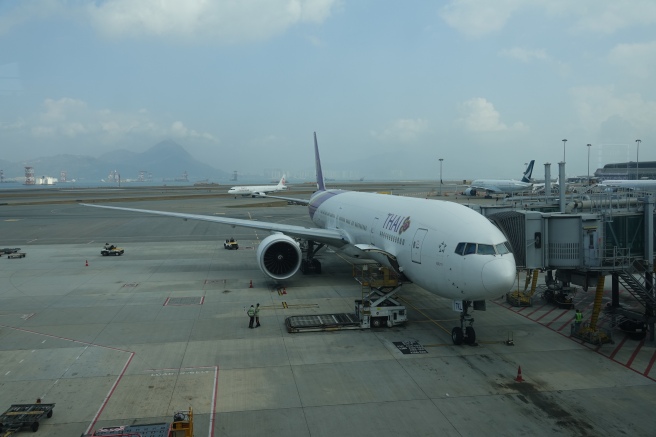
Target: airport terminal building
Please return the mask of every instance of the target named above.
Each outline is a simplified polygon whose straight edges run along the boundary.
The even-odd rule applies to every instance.
[[[647,179],[656,179],[656,161],[648,161],[636,163],[637,162],[632,162],[616,163],[607,164],[602,168],[596,170],[594,176],[603,180],[624,180]]]

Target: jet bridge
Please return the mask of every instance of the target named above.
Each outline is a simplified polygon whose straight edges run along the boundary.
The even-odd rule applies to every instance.
[[[569,202],[567,210],[581,212],[553,212],[550,207],[542,209],[543,203],[523,204],[520,210],[505,206],[481,208],[481,213],[485,215],[503,231],[512,246],[518,268],[527,270],[556,271],[551,284],[545,284],[557,293],[564,293],[563,302],[567,302],[567,293],[576,285],[586,290],[595,289],[600,303],[605,276],[611,275],[613,279],[612,303],[610,308],[605,309],[606,313],[613,318],[615,326],[637,324],[646,326],[653,342],[656,317],[656,296],[653,285],[654,261],[654,198],[650,195],[637,198],[615,199],[616,203],[590,200],[580,202],[581,208],[572,206],[573,202]],[[644,313],[626,310],[619,306],[619,287],[620,283],[644,309]],[[601,305],[595,305],[591,319],[596,322],[601,311]],[[508,298],[521,305],[527,301],[521,294]],[[592,336],[597,339],[596,326],[591,326]],[[589,207],[587,212],[583,212],[585,205]]]

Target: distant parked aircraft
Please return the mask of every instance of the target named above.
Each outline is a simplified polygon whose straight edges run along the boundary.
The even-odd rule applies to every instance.
[[[281,179],[277,185],[246,186],[236,186],[231,188],[227,193],[235,195],[258,197],[256,196],[267,194],[265,193],[287,190],[287,186],[285,186],[285,176],[283,175]]]
[[[656,180],[639,179],[641,180],[606,180],[597,185],[601,187],[616,188],[621,188],[633,190],[656,190]]]
[[[527,191],[531,190],[532,186],[531,177],[535,160],[531,160],[520,181],[508,179],[482,179],[474,180],[469,187],[463,193],[468,196],[476,196],[479,192],[483,192],[487,195],[492,194],[508,194]]]

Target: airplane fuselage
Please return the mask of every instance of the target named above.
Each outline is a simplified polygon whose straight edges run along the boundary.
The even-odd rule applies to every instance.
[[[497,193],[513,193],[526,191],[530,191],[532,187],[532,183],[515,180],[494,180],[480,179],[472,182],[471,186],[476,188],[478,190],[486,190]]]
[[[500,296],[508,292],[515,280],[516,268],[514,257],[507,249],[505,235],[483,216],[465,206],[452,202],[392,196],[382,196],[378,194],[335,190],[317,191],[311,198],[309,208],[311,218],[317,226],[328,229],[340,229],[349,243],[340,248],[351,255],[357,254],[400,269],[413,283],[433,293],[456,300],[481,300]],[[462,243],[480,244],[481,253],[457,254],[455,249]],[[358,247],[366,247],[367,244],[377,249],[369,251],[359,251]]]

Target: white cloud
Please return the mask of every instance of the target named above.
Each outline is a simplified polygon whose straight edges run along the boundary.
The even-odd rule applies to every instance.
[[[656,41],[646,43],[626,44],[620,44],[614,47],[610,52],[608,58],[609,62],[614,65],[623,70],[627,75],[642,78],[647,78],[652,77],[656,68]]]
[[[469,36],[478,37],[497,31],[503,28],[514,12],[522,6],[522,0],[499,0],[492,2],[485,0],[453,0],[448,4],[440,9],[439,14],[446,23],[452,27]]]
[[[59,137],[74,138],[83,137],[90,141],[99,143],[116,142],[130,135],[143,135],[157,139],[170,136],[182,139],[199,139],[216,143],[216,138],[209,133],[187,128],[182,121],[176,121],[170,124],[166,124],[154,119],[150,113],[142,109],[132,112],[117,112],[106,109],[98,109],[90,108],[85,101],[65,97],[57,100],[47,98],[43,104],[43,110],[30,121],[21,120],[20,124],[13,124],[0,128],[6,130],[21,130],[28,131],[36,137],[46,137],[55,139]]]
[[[636,93],[616,94],[614,87],[610,86],[600,86],[596,87],[584,87],[572,88],[571,93],[574,107],[578,115],[580,125],[589,132],[597,132],[604,123],[612,118],[620,118],[629,123],[639,132],[654,132],[653,121],[656,117],[656,102],[643,100],[642,96]]]
[[[573,31],[577,31],[609,34],[628,27],[638,25],[648,26],[656,23],[656,3],[652,0],[633,0],[629,2],[613,0],[534,0],[530,1],[518,0],[498,0],[494,2],[486,0],[451,0],[450,3],[440,9],[439,15],[447,24],[464,34],[473,37],[480,37],[503,29],[514,16],[521,12],[532,9],[541,15],[547,14],[561,20],[571,19],[565,22]]]
[[[134,37],[143,35],[166,36],[191,40],[207,39],[226,44],[262,40],[281,33],[291,26],[301,23],[320,23],[327,19],[340,0],[253,0],[249,1],[229,0],[220,1],[194,0],[183,1],[175,0],[113,0],[91,4],[86,8],[93,24],[104,34],[116,38]]]
[[[499,112],[495,109],[493,104],[488,101],[484,98],[479,97],[468,100],[464,102],[460,105],[460,110],[463,116],[459,121],[463,123],[467,130],[475,132],[515,131],[526,130],[526,126],[520,122],[516,122],[509,126],[502,122]]]
[[[569,71],[569,67],[565,64],[553,58],[543,49],[529,49],[518,47],[514,47],[509,49],[503,49],[498,53],[502,56],[517,60],[524,63],[529,64],[536,62],[544,64],[553,68],[556,72],[562,76],[567,75]]]
[[[406,143],[414,141],[428,130],[428,125],[427,121],[420,119],[398,119],[393,121],[381,131],[371,131],[371,135],[376,139],[387,142],[399,142]]]

